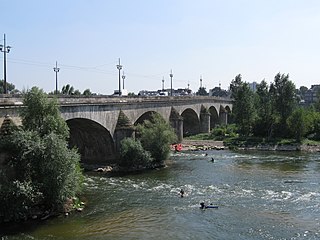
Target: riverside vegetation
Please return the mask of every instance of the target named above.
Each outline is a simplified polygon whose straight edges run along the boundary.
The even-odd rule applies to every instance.
[[[264,79],[257,87],[256,91],[251,90],[248,83],[243,81],[240,74],[235,77],[230,84],[231,96],[233,100],[233,108],[229,119],[230,125],[223,125],[215,127],[210,134],[201,134],[197,136],[190,137],[190,139],[219,140],[223,140],[228,148],[252,148],[254,149],[259,148],[267,150],[278,150],[277,146],[288,146],[287,150],[316,150],[320,149],[320,96],[318,92],[318,101],[311,106],[305,107],[299,105],[299,91],[295,89],[295,85],[289,79],[289,75],[277,73],[273,81],[269,86]],[[287,148],[279,148],[284,150]]]
[[[158,114],[153,113],[150,120],[143,121],[143,124],[138,124],[136,131],[136,139],[131,138],[127,138],[122,140],[121,144],[119,165],[122,170],[127,171],[131,171],[160,167],[164,166],[164,162],[168,157],[170,153],[170,145],[176,141],[176,136],[171,126]]]
[[[81,192],[82,179],[83,177],[80,167],[80,156],[75,149],[69,149],[67,140],[69,136],[69,131],[66,123],[60,115],[57,100],[48,100],[44,92],[35,87],[26,93],[23,102],[25,107],[21,111],[20,116],[22,120],[22,126],[15,126],[7,119],[7,125],[1,129],[0,143],[0,147],[2,167],[0,171],[0,222],[17,221],[33,218],[44,218],[61,212],[70,211],[71,205],[79,206],[73,200],[77,200],[76,196]]]

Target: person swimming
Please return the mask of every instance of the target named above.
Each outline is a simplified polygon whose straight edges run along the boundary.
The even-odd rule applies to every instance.
[[[218,206],[214,206],[211,202],[210,205],[205,205],[204,202],[201,202],[200,205],[200,209],[214,208],[218,208]]]
[[[182,188],[179,193],[181,198],[184,197],[184,190]]]

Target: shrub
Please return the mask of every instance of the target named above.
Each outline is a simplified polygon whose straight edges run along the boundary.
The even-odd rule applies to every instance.
[[[5,220],[7,221],[11,220],[18,221],[22,219],[26,219],[30,217],[32,210],[42,199],[42,195],[34,185],[32,182],[24,181],[22,182],[18,180],[11,182],[3,181],[3,177],[1,177],[0,192],[0,202],[1,200],[0,209],[0,222]]]
[[[135,140],[131,138],[126,138],[121,141],[120,156],[120,160],[119,164],[121,167],[130,168],[139,168],[142,166],[147,167],[152,161],[151,155],[148,151],[144,150],[139,140]]]
[[[236,137],[237,135],[237,129],[234,123],[230,125],[220,125],[213,129],[212,128],[211,135],[211,139],[220,140],[222,140],[226,138],[227,137]]]
[[[57,106],[46,99],[44,93],[36,88],[33,88],[26,96],[27,101],[24,101],[27,105],[21,117],[25,125],[21,128],[17,128],[10,132],[10,134],[0,136],[0,151],[2,154],[2,168],[0,172],[0,201],[2,205],[0,208],[0,220],[14,220],[25,219],[31,215],[34,210],[39,210],[39,206],[44,207],[46,211],[60,211],[68,198],[72,198],[81,190],[82,180],[82,175],[80,167],[80,156],[75,149],[68,149],[68,145],[66,139],[69,135],[68,129],[66,124],[59,114]]]
[[[138,125],[137,130],[138,128],[141,143],[144,149],[151,153],[152,159],[153,157],[153,162],[157,163],[161,163],[168,158],[170,151],[170,145],[176,141],[176,136],[171,126],[167,123],[165,121],[161,116],[157,114],[153,114],[151,120],[146,120],[142,125]]]

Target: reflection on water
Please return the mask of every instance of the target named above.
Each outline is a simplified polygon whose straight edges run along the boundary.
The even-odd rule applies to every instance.
[[[5,233],[4,239],[320,239],[320,226],[319,159],[320,154],[249,153],[222,151],[207,151],[208,157],[200,152],[174,154],[167,168],[134,175],[107,178],[101,175],[91,174],[86,175],[84,196],[89,204],[82,213],[77,213],[67,218],[62,217],[49,220],[33,228],[19,228],[20,233]],[[203,201],[207,204],[219,205],[219,209],[212,209],[200,210],[198,204]],[[181,188],[185,190],[185,197],[181,198],[178,194]],[[210,162],[212,157],[216,159],[214,163]]]

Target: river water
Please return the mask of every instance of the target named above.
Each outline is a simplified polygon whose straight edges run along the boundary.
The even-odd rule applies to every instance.
[[[15,229],[9,228],[0,230],[0,239],[69,239],[221,239],[320,239],[320,189],[319,185],[320,167],[320,154],[253,152],[248,153],[225,151],[207,151],[208,156],[204,156],[203,152],[178,153],[173,155],[166,168],[133,175],[113,177],[107,177],[97,174],[86,174],[84,196],[88,205],[82,213],[75,213],[68,217],[60,217],[39,223],[33,222]],[[218,209],[199,210],[199,205],[202,201],[206,203],[216,205]],[[181,198],[178,193],[182,187],[185,192],[185,197]],[[213,163],[210,158],[215,158]]]

